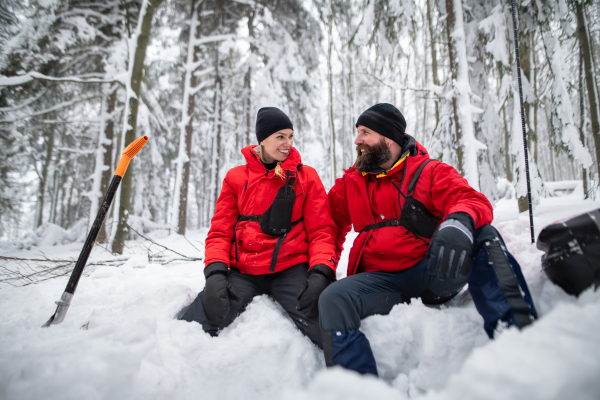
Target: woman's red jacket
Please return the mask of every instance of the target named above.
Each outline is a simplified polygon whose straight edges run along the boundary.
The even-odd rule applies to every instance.
[[[241,221],[237,226],[236,234],[239,262],[235,259],[234,231],[239,215],[261,215],[270,207],[279,189],[285,185],[285,180],[275,175],[274,170],[267,171],[252,145],[241,150],[248,164],[231,168],[225,177],[206,241],[205,266],[218,261],[239,269],[244,274],[257,275],[268,274],[273,254],[278,237],[273,237],[262,232],[257,221]],[[334,240],[335,226],[330,214],[328,199],[322,183],[316,171],[308,166],[302,166],[300,154],[295,148],[291,148],[290,153],[281,166],[284,172],[297,176],[293,186],[296,196],[292,218],[295,223],[281,246],[277,260],[275,273],[307,261],[311,267],[318,264],[324,264],[335,270],[334,258],[335,254]]]
[[[338,178],[328,194],[333,218],[337,226],[336,245],[336,262],[342,253],[346,235],[353,226],[354,231],[359,232],[369,225],[385,221],[400,219],[405,200],[393,185],[393,180],[406,196],[408,186],[420,165],[429,159],[426,149],[415,141],[416,148],[415,155],[408,156],[404,161],[399,162],[386,173],[376,174],[362,174],[353,167],[347,170],[342,178]],[[439,223],[450,214],[460,212],[468,213],[475,221],[475,228],[491,223],[493,218],[493,208],[485,196],[471,187],[468,183],[453,167],[438,161],[432,161],[423,169],[413,194],[433,215],[441,217]],[[416,235],[402,226],[389,226],[362,232],[355,239],[349,255],[347,276],[358,272],[379,271],[391,272],[410,268],[424,258],[428,249],[430,240]],[[402,179],[405,172],[406,178]]]

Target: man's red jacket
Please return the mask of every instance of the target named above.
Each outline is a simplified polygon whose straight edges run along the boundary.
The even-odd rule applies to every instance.
[[[398,161],[389,171],[380,173],[360,173],[353,167],[347,170],[342,178],[338,178],[328,195],[333,217],[337,228],[335,243],[336,247],[336,263],[339,261],[346,235],[353,226],[354,231],[359,232],[369,225],[385,221],[400,219],[405,200],[392,184],[393,180],[406,196],[407,189],[416,171],[420,165],[429,159],[427,151],[411,137],[410,140],[412,149],[409,156]],[[468,183],[452,166],[433,160],[424,167],[412,196],[421,202],[434,216],[442,216],[438,224],[450,214],[458,212],[468,213],[474,220],[476,229],[493,221],[493,209],[486,197],[472,188]],[[356,237],[350,252],[348,266],[348,276],[358,272],[375,271],[391,272],[410,268],[423,259],[428,249],[430,240],[416,235],[402,226],[389,226],[362,232]],[[406,178],[401,180],[405,172]]]
[[[239,269],[244,274],[257,275],[268,274],[273,254],[278,237],[273,237],[262,232],[258,221],[239,221],[236,233],[239,263],[235,260],[234,231],[239,215],[261,215],[270,207],[279,189],[285,185],[285,180],[275,175],[274,170],[267,171],[252,145],[241,150],[248,164],[231,168],[225,177],[206,241],[205,265],[218,261]],[[334,258],[335,254],[334,243],[335,226],[331,218],[327,196],[322,183],[316,171],[308,166],[302,166],[300,154],[292,147],[289,155],[281,165],[284,175],[288,172],[296,177],[293,187],[297,197],[293,208],[292,221],[299,221],[294,225],[281,246],[277,260],[275,272],[281,271],[301,263],[309,262],[310,267],[319,264],[324,264],[335,270]]]

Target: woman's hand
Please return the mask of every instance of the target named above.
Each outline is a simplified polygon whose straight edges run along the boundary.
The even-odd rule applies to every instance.
[[[314,319],[318,318],[318,298],[328,285],[335,280],[335,272],[327,266],[322,264],[318,264],[308,270],[309,276],[302,286],[297,298],[298,301],[297,310],[301,312],[309,318]]]
[[[226,264],[222,262],[213,262],[206,267],[204,271],[206,279],[206,283],[202,300],[205,313],[208,319],[214,322],[220,322],[224,320],[230,311],[230,299],[235,300],[239,300],[238,296],[231,285],[227,280],[228,269]]]

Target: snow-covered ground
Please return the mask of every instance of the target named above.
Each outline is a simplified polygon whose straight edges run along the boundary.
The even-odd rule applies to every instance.
[[[256,298],[245,312],[216,339],[203,332],[199,324],[173,320],[175,313],[192,300],[204,285],[202,263],[175,261],[165,265],[149,262],[148,252],[159,253],[162,249],[143,240],[128,242],[125,255],[129,258],[123,266],[92,266],[80,282],[64,323],[43,330],[40,326],[56,311],[54,301],[59,299],[69,278],[65,276],[22,287],[0,284],[0,399],[285,399],[290,400],[349,399],[600,399],[600,291],[587,290],[576,300],[548,281],[541,269],[540,252],[530,242],[528,213],[518,214],[516,200],[502,200],[496,205],[494,222],[523,269],[541,318],[525,330],[507,329],[491,342],[482,329],[483,322],[466,291],[441,307],[426,307],[419,301],[396,306],[389,315],[366,318],[362,327],[372,345],[382,379],[364,377],[338,368],[326,369],[320,351],[294,327],[281,308],[266,296]],[[536,233],[556,220],[600,207],[600,203],[580,200],[580,192],[568,196],[541,200],[534,213]],[[186,239],[157,231],[149,236],[160,243],[190,257],[202,257],[205,230],[188,233]],[[42,245],[19,251],[0,250],[4,255],[25,258],[77,258],[82,243],[63,245]],[[96,246],[89,261],[111,258],[106,251]],[[344,277],[346,264],[341,261],[338,276]]]

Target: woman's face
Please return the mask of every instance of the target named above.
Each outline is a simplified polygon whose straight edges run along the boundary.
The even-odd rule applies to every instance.
[[[261,154],[264,162],[268,163],[277,162],[283,162],[288,156],[293,144],[293,129],[283,129],[271,135],[262,141],[261,146]]]

